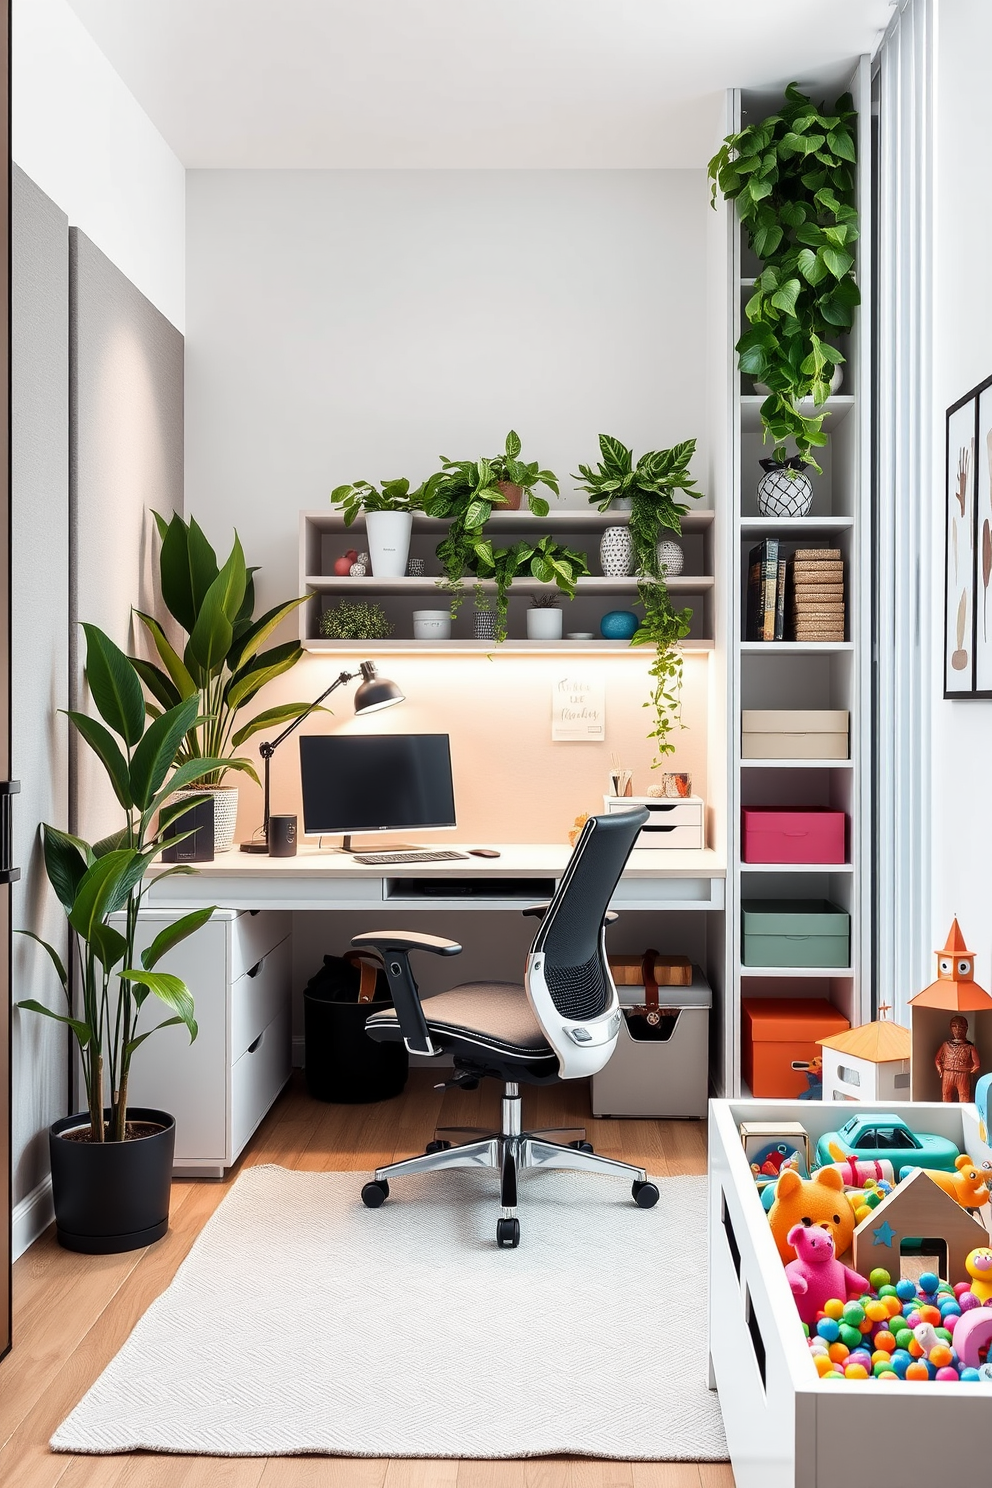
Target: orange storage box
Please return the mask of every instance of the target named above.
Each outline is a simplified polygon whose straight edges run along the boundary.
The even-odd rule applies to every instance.
[[[819,1076],[821,1052],[816,1040],[850,1029],[850,1021],[825,999],[756,997],[742,999],[742,1075],[754,1098],[819,1098],[821,1091]]]

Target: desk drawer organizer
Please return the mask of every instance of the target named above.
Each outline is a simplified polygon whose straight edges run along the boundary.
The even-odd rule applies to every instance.
[[[840,1488],[861,1478],[879,1488],[916,1484],[978,1484],[988,1482],[988,1435],[992,1401],[992,1385],[927,1381],[885,1386],[873,1381],[821,1381],[816,1374],[796,1309],[741,1142],[738,1125],[743,1121],[801,1122],[809,1134],[811,1149],[825,1132],[837,1130],[851,1113],[848,1102],[777,1102],[711,1101],[709,1112],[709,1317],[710,1383],[717,1386],[737,1488]],[[992,1151],[979,1138],[975,1106],[893,1103],[859,1105],[859,1109],[902,1115],[915,1129],[948,1137],[978,1162],[992,1161]]]
[[[219,1177],[233,1164],[288,1079],[291,1068],[292,921],[289,912],[219,909],[194,935],[168,952],[159,968],[182,976],[192,991],[199,1033],[192,1045],[184,1028],[167,1028],[137,1049],[132,1062],[129,1092],[131,1101],[169,1111],[177,1119],[174,1172]],[[138,954],[166,924],[182,916],[183,908],[141,910],[136,945]]]
[[[848,1030],[850,1021],[824,998],[755,997],[742,999],[741,1062],[743,1078],[754,1097],[794,1099],[815,1087],[808,1076],[808,1067],[823,1055],[817,1040]]]
[[[742,860],[747,863],[818,864],[841,864],[846,862],[846,817],[844,812],[823,808],[782,809],[764,808],[743,808],[742,813]]]
[[[616,1049],[606,1066],[592,1077],[591,1102],[594,1116],[703,1119],[706,1115],[708,1091],[708,1032],[713,993],[699,968],[693,966],[691,985],[661,985],[658,992],[662,1015],[657,1038],[637,1038],[626,1016],[622,1019]],[[643,1005],[645,986],[617,985],[621,1006],[631,1008]]]
[[[742,900],[742,962],[745,966],[846,968],[849,964],[850,946],[850,915],[831,901],[811,899],[777,900]]]
[[[742,757],[746,759],[849,759],[849,713],[844,710],[742,710]]]
[[[639,835],[635,848],[639,850],[701,849],[705,847],[704,813],[705,803],[701,797],[690,796],[680,800],[647,796],[617,797],[604,795],[604,810],[610,814],[644,807],[650,812],[650,819]]]

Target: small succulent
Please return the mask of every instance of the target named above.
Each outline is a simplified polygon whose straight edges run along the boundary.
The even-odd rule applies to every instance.
[[[388,620],[380,605],[366,601],[344,600],[322,612],[319,627],[320,636],[327,639],[348,640],[378,640],[387,638],[392,635],[394,627]]]
[[[542,592],[535,594],[531,597],[530,604],[531,608],[541,609],[558,608],[560,596],[557,590],[551,590],[546,592]]]

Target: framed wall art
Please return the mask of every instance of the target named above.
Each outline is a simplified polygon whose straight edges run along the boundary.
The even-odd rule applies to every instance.
[[[945,613],[944,636],[944,698],[973,695],[975,688],[975,583],[976,445],[979,394],[977,388],[954,404],[947,412],[945,482]]]

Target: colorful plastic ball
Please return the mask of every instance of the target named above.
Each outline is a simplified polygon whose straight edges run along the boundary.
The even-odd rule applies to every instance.
[[[843,1323],[840,1326],[840,1339],[847,1346],[849,1350],[855,1348],[860,1344],[862,1335],[859,1328]]]
[[[940,1284],[940,1278],[936,1273],[926,1272],[920,1275],[918,1279],[918,1285],[921,1292],[929,1294],[935,1294]]]
[[[946,1344],[952,1343],[952,1333],[948,1328],[942,1326],[935,1329],[936,1337]]]
[[[853,1364],[849,1364],[845,1367],[844,1374],[846,1378],[855,1379],[867,1379],[869,1376],[869,1370],[862,1364],[857,1363]]]
[[[953,1351],[945,1344],[937,1346],[930,1351],[929,1360],[937,1369],[939,1374],[940,1370],[951,1365],[953,1357]]]
[[[917,1360],[909,1364],[906,1369],[904,1377],[908,1380],[925,1380],[929,1379],[929,1372],[925,1364]]]
[[[840,1372],[836,1370],[832,1370],[821,1377],[824,1380],[832,1380],[843,1379],[844,1375]]]
[[[914,1336],[909,1327],[895,1330],[896,1346],[904,1350],[908,1350],[910,1343],[915,1342]]]
[[[957,1382],[959,1377],[957,1372],[953,1367],[948,1366],[938,1368],[935,1378],[938,1382]]]
[[[873,1362],[871,1356],[865,1349],[858,1349],[851,1352],[847,1361],[848,1364],[857,1363],[867,1367]]]
[[[906,1345],[907,1349],[914,1359],[922,1359],[924,1356],[924,1351],[922,1345],[913,1337],[910,1343]]]
[[[960,1316],[961,1312],[961,1307],[957,1300],[951,1296],[941,1301],[940,1306],[941,1317],[945,1319],[950,1315]]]
[[[876,1334],[874,1340],[875,1349],[884,1351],[890,1354],[894,1351],[897,1345],[895,1337],[892,1332],[886,1329],[881,1329]]]
[[[917,1292],[915,1283],[907,1278],[902,1278],[895,1286],[896,1293],[904,1302],[913,1300],[917,1297]]]
[[[980,1381],[981,1377],[978,1370],[970,1366],[965,1368],[960,1372],[959,1379],[963,1382],[973,1383]]]
[[[815,1355],[813,1362],[818,1374],[821,1378],[828,1373],[834,1372],[833,1362],[826,1353]]]
[[[830,1299],[824,1303],[823,1311],[828,1318],[838,1320],[843,1316],[844,1308],[846,1304],[840,1299]]]
[[[884,1299],[886,1303],[888,1315],[890,1319],[902,1315],[902,1306],[899,1299],[894,1293],[894,1290],[886,1294]]]
[[[859,1325],[865,1318],[865,1310],[859,1302],[851,1302],[845,1305],[842,1316],[845,1323],[855,1326]]]
[[[892,1369],[883,1369],[878,1372],[876,1378],[880,1381],[898,1381],[899,1377]]]
[[[816,1325],[816,1331],[818,1336],[829,1343],[836,1342],[840,1335],[840,1325],[834,1318],[828,1317],[819,1321]]]
[[[959,1294],[958,1300],[962,1314],[980,1305],[979,1299],[968,1289]]]
[[[891,1277],[889,1272],[881,1267],[871,1269],[869,1276],[869,1282],[874,1290],[879,1291],[882,1287],[887,1286],[891,1283]]]
[[[828,1352],[831,1359],[834,1363],[841,1364],[846,1360],[850,1352],[848,1348],[843,1342],[837,1341],[829,1346]]]
[[[956,1284],[953,1289],[955,1297],[960,1298],[963,1293],[970,1290],[970,1282],[965,1282],[963,1281]]]
[[[867,1302],[864,1310],[866,1318],[874,1322],[879,1322],[887,1319],[889,1314],[884,1301],[878,1299]]]
[[[871,1357],[871,1363],[874,1368],[880,1365],[887,1367],[891,1367],[891,1351],[887,1350],[876,1350]]]
[[[935,1326],[941,1323],[941,1315],[938,1307],[928,1304],[919,1307],[920,1321],[929,1323]]]
[[[941,1330],[938,1330],[939,1333],[948,1332],[951,1336],[953,1342],[953,1334],[956,1326],[960,1319],[961,1314],[950,1314],[945,1317],[944,1326]]]
[[[901,1350],[897,1349],[892,1357],[891,1366],[893,1370],[900,1378],[904,1377],[907,1367],[913,1362],[911,1357],[906,1350]]]
[[[877,1294],[881,1297],[897,1296],[896,1288],[891,1283],[887,1283],[877,1288]],[[876,1268],[880,1270],[882,1268]]]

